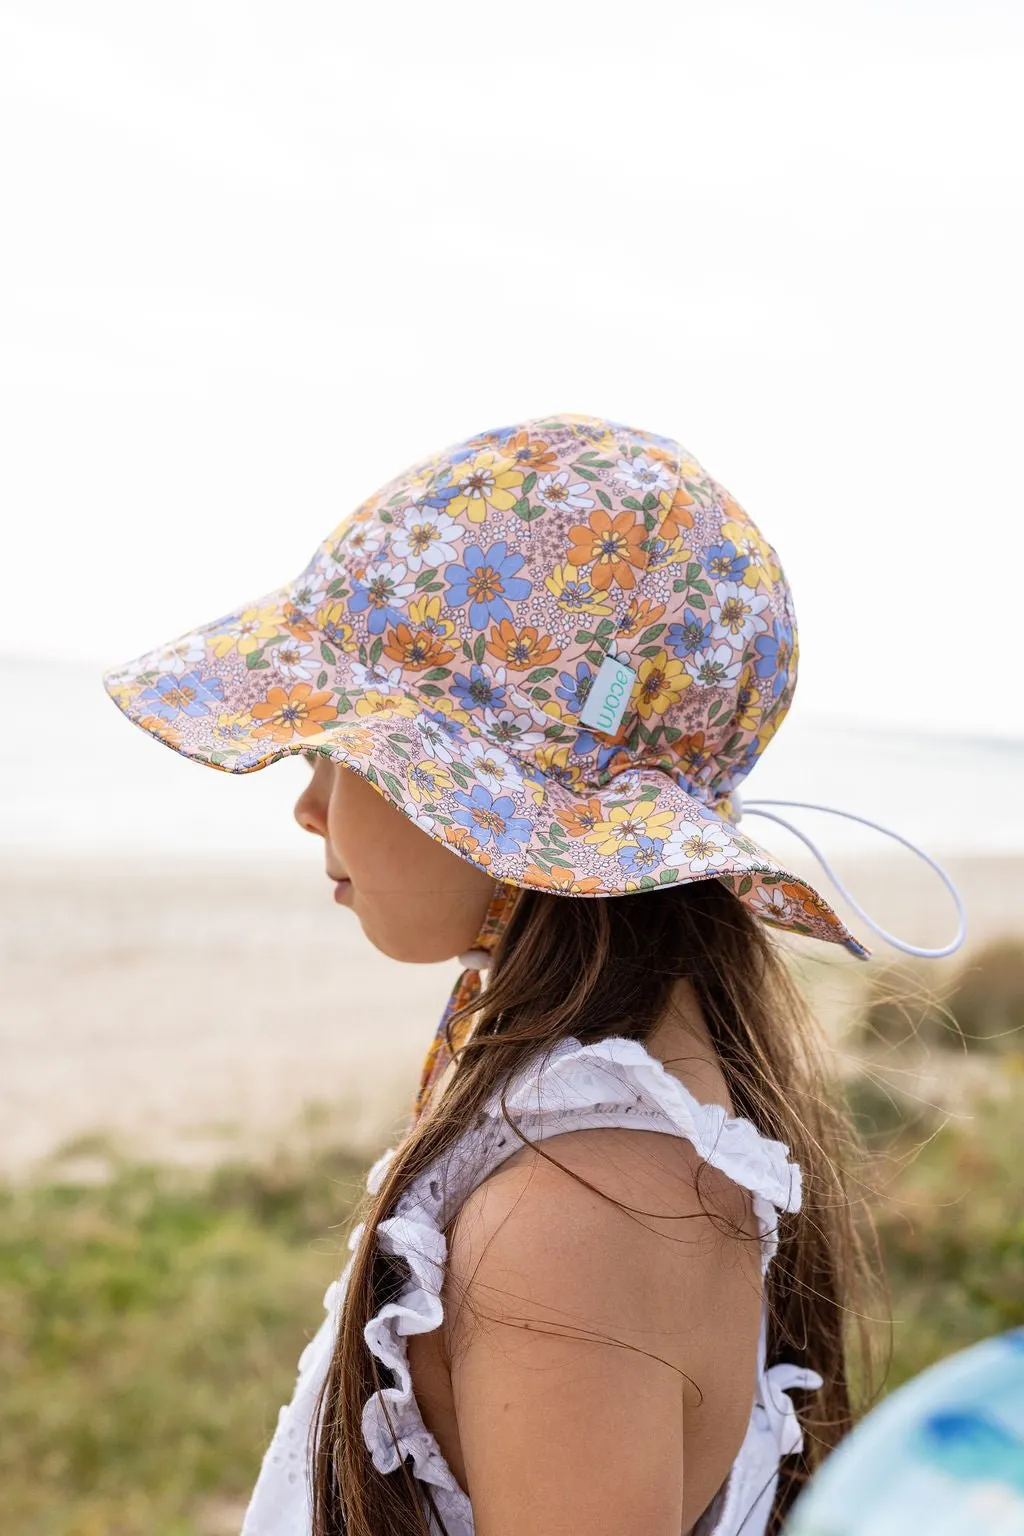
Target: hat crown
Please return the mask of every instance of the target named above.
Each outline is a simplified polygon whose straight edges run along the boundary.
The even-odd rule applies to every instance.
[[[364,501],[326,537],[291,590],[295,606],[330,641],[357,657],[385,698],[395,688],[451,722],[464,724],[576,790],[598,787],[630,769],[662,770],[708,805],[717,805],[748,772],[788,710],[795,685],[798,650],[792,599],[776,554],[740,505],[679,442],[591,415],[559,414],[482,432],[410,467]],[[580,715],[602,661],[610,653],[637,676],[618,732],[611,737],[581,723]]]

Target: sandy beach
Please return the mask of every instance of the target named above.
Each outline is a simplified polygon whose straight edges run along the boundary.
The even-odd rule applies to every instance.
[[[329,1137],[369,1156],[393,1141],[406,1124],[422,1058],[456,971],[455,965],[403,966],[383,958],[364,940],[351,913],[336,906],[316,859],[187,855],[104,858],[21,855],[8,861],[0,899],[0,981],[3,1070],[0,1080],[0,1171],[18,1176],[67,1143],[94,1136],[110,1137],[128,1153],[202,1164],[234,1153],[264,1158],[284,1139]],[[847,861],[842,872],[876,920],[918,944],[942,944],[954,930],[951,902],[939,882],[912,860]],[[949,859],[946,864],[967,902],[971,950],[998,933],[1024,929],[1024,858]],[[829,1012],[874,969],[824,946],[800,944]],[[879,964],[897,958],[878,942]],[[857,918],[836,902],[856,932]]]

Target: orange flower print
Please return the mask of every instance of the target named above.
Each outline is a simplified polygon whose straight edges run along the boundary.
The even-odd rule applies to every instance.
[[[148,715],[141,718],[138,723],[145,730],[153,734],[172,747],[179,748],[182,740],[181,732],[168,722],[155,715]]]
[[[524,872],[523,878],[526,883],[538,886],[563,894],[587,895],[598,891],[602,888],[600,880],[594,877],[577,878],[572,870],[563,866],[553,865],[550,874],[531,862]]]
[[[644,566],[645,558],[642,546],[647,534],[642,524],[637,523],[631,511],[622,511],[613,517],[602,507],[591,512],[588,525],[575,525],[568,532],[573,542],[566,555],[567,563],[577,567],[594,562],[591,577],[594,586],[605,592],[614,581],[625,589],[635,586],[634,569]]]
[[[786,897],[798,903],[807,917],[831,919],[831,915],[827,903],[816,893],[802,886],[787,882],[783,882],[781,887]]]
[[[650,598],[637,599],[633,597],[618,627],[618,635],[625,639],[632,638],[644,629],[657,622],[665,612],[665,604],[654,604]]]
[[[579,838],[592,831],[605,815],[601,801],[593,797],[585,803],[568,810],[555,810],[555,819],[571,837]]]
[[[690,778],[696,778],[707,765],[709,758],[709,753],[704,731],[699,731],[684,736],[671,745],[670,750],[680,769]]]
[[[315,628],[314,620],[308,613],[290,603],[286,603],[281,614],[281,627],[298,640],[309,641],[313,639]]]
[[[503,450],[506,455],[525,470],[543,471],[555,468],[557,464],[557,456],[547,443],[540,438],[532,437],[528,431],[523,430],[517,433],[504,444]]]
[[[252,706],[252,717],[265,723],[253,730],[254,737],[270,737],[277,742],[287,742],[296,735],[307,737],[318,733],[326,721],[337,718],[337,707],[332,695],[327,691],[314,692],[310,683],[299,683],[287,691],[281,687],[271,687],[264,702]]]
[[[519,498],[524,472],[509,458],[486,450],[477,454],[475,458],[456,466],[458,492],[446,508],[447,514],[455,520],[464,513],[470,522],[483,523],[489,509],[502,513],[509,511]]]
[[[490,855],[468,829],[460,825],[449,824],[442,827],[445,840],[453,847],[473,862],[482,865],[488,865],[491,861]]]
[[[658,535],[665,540],[672,540],[682,535],[683,530],[691,529],[694,524],[694,511],[695,499],[681,483],[673,491],[663,490],[658,494],[665,515]]]
[[[654,714],[663,714],[681,698],[683,692],[693,681],[681,660],[670,658],[665,650],[661,650],[656,656],[645,658],[638,671],[638,688],[634,690],[635,707],[643,719],[647,720]]]
[[[556,660],[561,653],[559,647],[551,645],[551,635],[540,636],[537,629],[529,626],[517,630],[509,620],[503,618],[499,624],[492,626],[490,637],[486,645],[486,651],[512,670],[527,670]]]
[[[384,654],[407,669],[418,670],[444,664],[453,659],[455,651],[443,648],[443,643],[437,634],[428,629],[412,630],[408,624],[400,623],[388,632],[383,648]]]

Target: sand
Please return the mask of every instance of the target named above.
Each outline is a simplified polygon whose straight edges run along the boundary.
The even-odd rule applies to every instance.
[[[0,900],[0,1172],[22,1177],[63,1145],[92,1136],[111,1138],[128,1154],[203,1165],[230,1154],[267,1158],[282,1141],[329,1138],[369,1157],[395,1142],[407,1123],[422,1058],[458,967],[400,965],[381,956],[363,939],[352,913],[335,905],[317,859],[163,856],[96,860],[21,855],[6,860]],[[937,880],[908,859],[843,865],[860,898],[878,920],[922,944],[942,942],[952,931],[951,903]],[[974,949],[997,933],[1024,930],[1024,858],[948,860],[947,866],[965,894]],[[826,946],[812,944],[819,989],[826,1000],[848,996],[870,968]]]

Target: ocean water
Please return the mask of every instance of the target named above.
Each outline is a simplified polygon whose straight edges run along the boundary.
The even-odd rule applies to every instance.
[[[224,775],[186,760],[127,721],[103,690],[100,664],[0,657],[0,677],[6,708],[0,743],[0,850],[69,854],[189,852],[311,855],[310,836],[294,821],[293,803],[309,773],[300,757],[248,775]],[[798,701],[741,790],[745,799],[761,796],[821,802],[875,819],[921,845],[931,856],[1024,854],[1024,739],[921,732],[803,715]],[[893,853],[899,845],[854,823],[812,811],[779,809],[813,839],[825,853]],[[750,811],[743,828],[773,852],[810,872],[812,856],[787,832]]]

